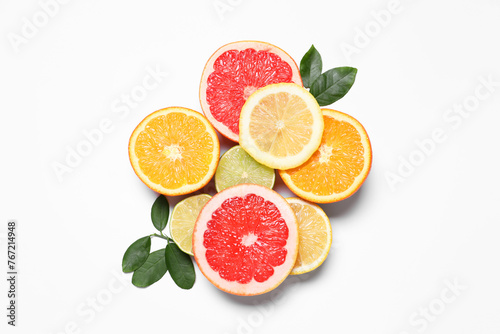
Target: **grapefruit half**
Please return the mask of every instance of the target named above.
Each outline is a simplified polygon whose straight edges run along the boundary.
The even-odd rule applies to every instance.
[[[194,226],[193,237],[193,253],[199,268],[206,278],[217,287],[226,292],[237,295],[257,295],[265,293],[277,287],[289,274],[294,266],[298,250],[298,226],[297,219],[289,203],[278,193],[268,188],[253,184],[241,184],[226,189],[216,195],[208,201],[201,211]]]
[[[293,82],[302,86],[302,82],[299,69],[296,63],[285,51],[269,43],[257,41],[240,41],[227,44],[218,49],[209,59],[204,68],[200,84],[199,94],[201,107],[206,117],[221,134],[231,140],[238,142],[239,138],[239,118],[241,109],[247,98],[257,89],[270,84],[285,82]]]

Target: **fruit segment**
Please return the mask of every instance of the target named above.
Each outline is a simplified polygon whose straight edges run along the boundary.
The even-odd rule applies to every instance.
[[[253,278],[258,282],[265,282],[274,272],[273,267],[283,265],[288,251],[284,248],[288,235],[288,228],[278,209],[274,204],[255,194],[249,194],[243,197],[234,197],[226,199],[218,209],[214,211],[203,236],[203,244],[206,249],[206,258],[211,268],[219,273],[221,277],[229,281],[237,281],[241,283],[248,283]]]
[[[179,195],[186,194],[199,189],[209,182],[216,169],[220,150],[218,138],[213,128],[202,114],[186,108],[172,107],[159,110],[146,117],[137,127],[132,134],[129,145],[129,154],[132,167],[141,180],[150,188],[165,195]]]
[[[227,189],[217,194],[205,205],[197,219],[193,234],[193,251],[197,264],[204,275],[215,285],[222,290],[231,293],[241,295],[254,295],[264,293],[273,289],[281,283],[290,272],[296,260],[298,248],[298,229],[296,216],[288,203],[277,193],[265,187],[251,184],[242,184]]]
[[[326,203],[338,201],[349,197],[359,188],[366,178],[371,167],[372,154],[369,138],[363,126],[354,118],[338,111],[322,108],[325,127],[319,148],[305,163],[298,167],[286,170],[280,170],[279,173],[285,183],[294,193],[300,197],[316,203]]]
[[[263,50],[259,51],[252,49],[246,49],[241,51],[231,50],[225,52],[217,58],[214,64],[214,71],[209,75],[207,83],[207,102],[210,107],[210,111],[216,120],[227,125],[231,131],[238,134],[239,112],[246,100],[253,92],[259,88],[273,83],[286,82],[291,82],[292,78],[292,70],[289,64],[285,62],[277,55]]]
[[[206,194],[202,194],[189,197],[181,201],[174,207],[169,224],[170,228],[170,235],[174,241],[182,251],[190,255],[193,255],[192,250],[192,235],[195,222],[203,206],[210,200],[211,196]]]
[[[222,47],[211,56],[204,69],[200,85],[200,101],[203,112],[218,131],[226,137],[234,141],[239,141],[239,120],[241,109],[250,95],[258,89],[270,84],[285,82],[293,82],[302,85],[298,67],[291,57],[279,48],[269,43],[254,41],[243,41],[228,44]]]
[[[217,191],[219,192],[227,188],[238,184],[249,183],[257,184],[271,188],[273,187],[275,179],[275,170],[261,164],[254,159],[238,145],[236,145],[223,154],[219,162],[215,176],[215,183]]]
[[[324,126],[321,110],[315,99],[307,90],[300,86],[292,83],[280,83],[263,87],[251,95],[243,107],[240,117],[240,144],[254,159],[271,168],[284,169],[296,167],[304,163],[319,147]]]
[[[296,262],[292,270],[291,275],[303,274],[312,271],[321,265],[328,255],[332,241],[332,232],[329,218],[322,209],[318,206],[298,198],[286,198],[296,215],[298,221],[299,231],[299,250]]]

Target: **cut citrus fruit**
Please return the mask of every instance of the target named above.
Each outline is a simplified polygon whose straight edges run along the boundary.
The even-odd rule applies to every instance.
[[[190,255],[193,255],[192,250],[192,237],[194,225],[199,214],[204,205],[210,200],[211,196],[206,194],[201,194],[186,198],[175,205],[174,209],[173,209],[169,224],[170,232],[170,236],[182,251]]]
[[[220,148],[217,134],[211,125],[203,115],[190,109],[178,107],[171,107],[156,111],[145,118],[132,133],[129,144],[129,155],[132,166],[138,177],[151,189],[165,195],[175,196],[185,194],[198,190],[207,184],[215,173],[220,153]]]
[[[343,200],[356,192],[365,180],[371,168],[372,152],[369,138],[363,126],[354,118],[341,112],[329,109],[322,109],[324,117],[325,127],[323,137],[319,148],[306,163],[296,168],[287,170],[280,170],[279,173],[285,183],[297,196],[316,203],[328,203]]]
[[[215,182],[217,193],[227,188],[238,184],[249,183],[261,185],[270,188],[274,187],[275,177],[275,173],[274,169],[265,166],[256,161],[238,145],[236,145],[223,154],[219,162],[215,176]]]
[[[295,264],[298,248],[298,230],[296,217],[289,203],[278,193],[268,188],[252,184],[242,184],[228,188],[217,194],[203,207],[195,224],[193,235],[193,253],[199,268],[206,278],[218,288],[229,293],[239,295],[257,295],[270,291],[279,285],[288,275]]]
[[[320,145],[324,126],[322,112],[316,100],[307,90],[300,86],[292,83],[280,83],[266,86],[256,91],[248,98],[241,111],[239,127],[240,131],[240,145],[257,161],[271,168],[286,169],[296,167],[307,161]]]
[[[299,238],[299,249],[297,259],[293,268],[290,274],[295,275],[309,272],[320,266],[326,258],[330,249],[332,241],[332,234],[331,225],[328,217],[322,209],[318,206],[298,198],[287,198],[298,220]]]
[[[201,79],[199,95],[202,109],[207,118],[222,135],[234,141],[239,141],[239,134],[238,124],[241,109],[247,98],[257,89],[270,84],[282,82],[293,82],[302,85],[299,69],[293,59],[285,52],[272,44],[256,41],[241,41],[227,44],[218,49],[210,58],[206,64]]]

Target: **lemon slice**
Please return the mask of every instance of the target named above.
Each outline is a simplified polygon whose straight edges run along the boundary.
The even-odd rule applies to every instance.
[[[315,269],[323,263],[329,252],[332,241],[332,234],[331,225],[328,217],[322,209],[316,205],[297,198],[287,198],[298,220],[299,236],[299,249],[297,259],[293,268],[290,274],[295,275],[306,273]]]
[[[174,207],[170,222],[170,235],[174,241],[182,251],[190,255],[193,255],[192,250],[192,241],[193,227],[200,212],[204,205],[210,200],[211,196],[206,194],[202,194],[189,197],[181,201]]]
[[[293,83],[279,83],[269,85],[259,89],[249,96],[242,108],[239,123],[239,142],[242,148],[252,156],[257,161],[271,168],[280,169],[287,169],[296,167],[307,161],[320,145],[324,127],[324,122],[321,110],[316,100],[305,88]]]
[[[223,154],[218,165],[215,176],[215,184],[217,192],[219,192],[227,188],[238,184],[249,183],[261,185],[270,188],[274,187],[275,177],[274,169],[268,167],[261,164],[254,159],[238,145],[236,145]]]

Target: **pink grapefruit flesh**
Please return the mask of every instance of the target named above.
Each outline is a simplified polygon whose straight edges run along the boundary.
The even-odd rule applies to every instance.
[[[228,44],[221,47],[212,55],[205,66],[200,85],[200,103],[205,116],[220,133],[229,139],[237,142],[239,138],[239,117],[241,109],[246,100],[255,90],[270,84],[285,82],[292,82],[302,85],[299,68],[292,58],[285,52],[272,44],[256,41],[242,41]]]
[[[199,268],[206,278],[222,291],[237,295],[257,295],[270,291],[279,285],[288,275],[294,266],[298,249],[298,228],[296,216],[288,203],[281,195],[270,189],[262,186],[251,184],[241,184],[226,189],[214,196],[202,209],[195,224],[193,235],[193,253]]]

